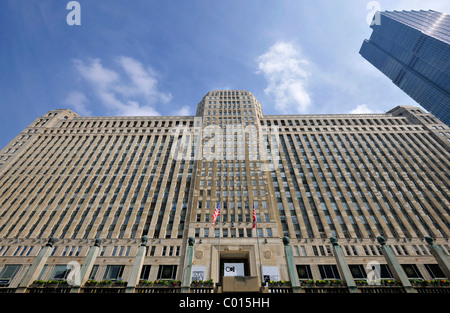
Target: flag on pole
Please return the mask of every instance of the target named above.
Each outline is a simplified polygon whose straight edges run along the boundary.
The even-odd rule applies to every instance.
[[[253,202],[253,220],[252,229],[256,227],[256,212],[255,207]]]
[[[219,201],[215,210],[212,216],[213,220],[211,228],[212,230],[214,226],[217,218],[220,214],[220,201]]]

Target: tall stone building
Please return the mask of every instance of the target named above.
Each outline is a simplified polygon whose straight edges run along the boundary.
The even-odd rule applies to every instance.
[[[431,237],[447,258],[450,252],[449,241],[450,129],[431,114],[415,107],[399,106],[384,114],[338,115],[264,115],[261,104],[250,92],[242,90],[218,90],[208,92],[197,106],[196,116],[82,117],[69,110],[53,110],[38,118],[0,151],[0,284],[9,290],[26,290],[34,280],[66,279],[70,262],[82,265],[81,286],[88,280],[123,280],[132,290],[140,280],[213,280],[218,283],[226,276],[257,277],[258,284],[267,280],[288,280],[297,286],[298,280],[317,279],[342,279],[344,275],[329,240],[335,236],[354,279],[365,279],[368,275],[366,264],[371,261],[380,262],[382,278],[396,278],[375,238],[383,236],[409,278],[449,278],[423,238]],[[214,222],[212,216],[217,207],[221,213]],[[56,239],[46,246],[49,237]]]

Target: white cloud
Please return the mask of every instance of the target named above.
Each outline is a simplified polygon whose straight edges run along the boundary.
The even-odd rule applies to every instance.
[[[191,108],[189,106],[185,105],[178,109],[179,110],[174,111],[172,115],[175,116],[191,116],[192,114]]]
[[[150,106],[140,106],[138,102],[132,101],[127,101],[126,105],[121,108],[122,115],[127,116],[156,116],[161,114],[157,111],[157,110]]]
[[[362,105],[359,105],[355,108],[348,113],[350,114],[366,114],[377,113],[371,109],[365,104],[360,104]]]
[[[110,85],[118,81],[119,77],[117,73],[102,66],[100,59],[92,59],[89,65],[85,65],[81,60],[74,60],[74,64],[76,69],[81,76],[83,78],[87,81],[97,86],[97,88],[109,88]]]
[[[172,96],[169,94],[160,93],[157,89],[157,81],[156,77],[157,75],[153,69],[151,68],[144,69],[143,65],[134,59],[129,57],[122,56],[117,59],[118,62],[123,68],[133,83],[134,85],[124,90],[136,94],[143,94],[148,97],[158,99],[165,103],[169,102],[171,100]]]
[[[300,113],[305,112],[311,103],[311,97],[308,91],[308,80],[311,75],[310,64],[302,55],[299,47],[287,42],[277,42],[265,53],[257,58],[259,73],[263,73],[268,83],[265,89],[265,94],[275,97],[275,108],[282,113],[293,113],[293,111]]]
[[[157,83],[156,74],[153,69],[144,67],[140,62],[130,57],[122,56],[116,59],[116,63],[125,74],[120,75],[118,71],[103,66],[100,59],[92,59],[87,62],[79,60],[74,60],[74,65],[77,72],[84,81],[87,82],[101,102],[112,114],[129,116],[150,115],[159,115],[159,112],[154,108],[158,104],[167,104],[172,98],[171,94],[159,92],[157,88]],[[85,105],[77,107],[87,110],[86,105],[87,99],[83,99],[86,101],[80,101]]]
[[[148,73],[145,71],[141,63],[138,62],[132,58],[122,56],[117,59],[118,63],[121,65],[132,81],[137,89],[137,92],[141,92],[147,95],[152,95],[150,94],[157,93],[156,88],[157,80],[153,77],[151,75],[155,76],[155,74],[151,68]]]
[[[63,104],[67,105],[72,108],[73,108],[75,112],[81,115],[88,116],[86,115],[91,115],[92,113],[87,107],[88,100],[85,95],[81,92],[77,91],[73,91],[75,92],[71,92],[63,102]]]

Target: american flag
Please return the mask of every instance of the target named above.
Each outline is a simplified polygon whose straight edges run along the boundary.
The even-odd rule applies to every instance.
[[[213,220],[213,222],[211,228],[212,230],[214,226],[217,218],[220,214],[220,201],[219,201],[215,210],[212,216]]]
[[[256,212],[255,207],[253,202],[253,220],[252,229],[256,227]]]

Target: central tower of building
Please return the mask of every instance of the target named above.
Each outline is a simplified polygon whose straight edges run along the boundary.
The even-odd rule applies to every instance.
[[[219,263],[218,258],[220,252],[221,276],[226,275],[223,271],[227,263],[241,263],[245,276],[259,276],[260,262],[276,267],[284,259],[276,257],[283,254],[280,248],[282,235],[279,231],[273,200],[273,187],[270,181],[270,168],[274,168],[272,160],[270,142],[271,130],[260,125],[263,115],[261,104],[250,92],[243,90],[216,90],[207,93],[197,107],[196,120],[202,127],[200,151],[196,150],[198,162],[193,196],[190,235],[202,238],[203,258],[196,264],[213,265],[213,270]],[[220,208],[220,215],[212,228],[212,213],[216,208]],[[257,246],[259,237],[266,247],[262,250]],[[254,222],[253,209],[255,212],[256,224],[253,228]],[[278,145],[275,149],[278,154]]]

